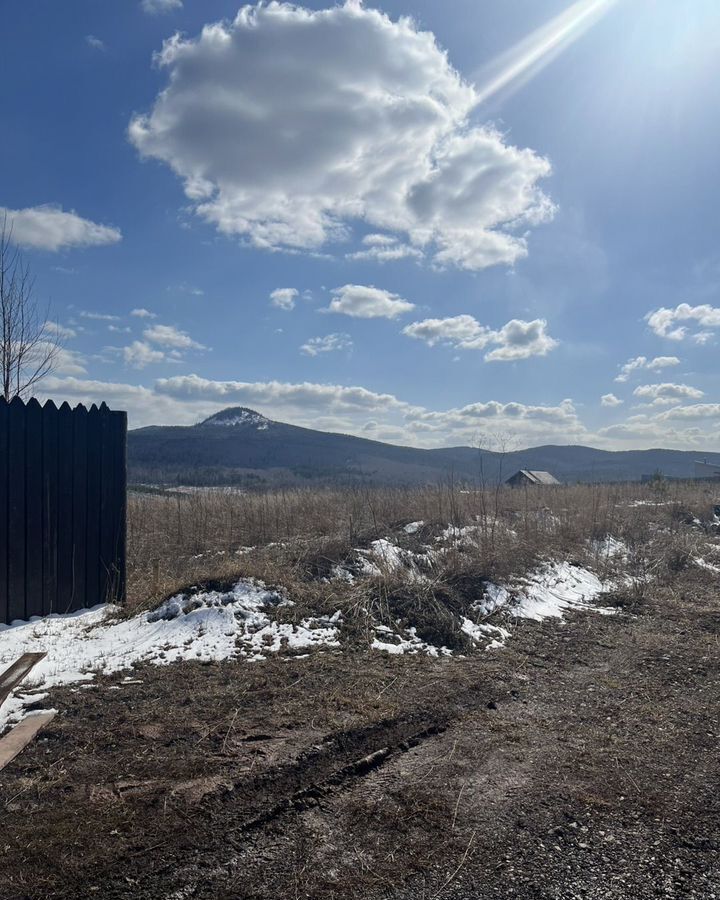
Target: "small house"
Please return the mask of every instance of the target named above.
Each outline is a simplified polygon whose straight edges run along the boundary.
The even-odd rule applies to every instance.
[[[556,486],[562,483],[547,471],[520,470],[506,480],[505,484],[512,487],[533,486],[537,485],[552,486]]]

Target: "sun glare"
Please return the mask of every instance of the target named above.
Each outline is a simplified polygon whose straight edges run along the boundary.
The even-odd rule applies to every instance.
[[[485,102],[502,91],[508,93],[517,89],[589,29],[613,7],[619,0],[578,0],[567,9],[482,68],[475,76],[479,104]]]

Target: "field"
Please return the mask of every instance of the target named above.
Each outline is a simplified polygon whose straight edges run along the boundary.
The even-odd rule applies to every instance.
[[[414,898],[720,898],[717,698],[720,691],[720,499],[709,485],[585,486],[528,490],[470,490],[448,483],[421,490],[336,490],[259,493],[196,491],[131,495],[129,530],[129,603],[119,615],[95,611],[72,621],[69,646],[93,648],[93,634],[103,628],[102,655],[71,672],[58,652],[49,696],[26,694],[15,713],[50,704],[60,713],[35,742],[0,775],[2,814],[0,897],[4,898]],[[64,641],[62,623],[28,626],[27,642]]]

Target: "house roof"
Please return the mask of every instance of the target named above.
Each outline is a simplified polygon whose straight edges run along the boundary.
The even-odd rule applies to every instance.
[[[514,478],[520,473],[533,483],[545,485],[559,485],[560,483],[555,477],[548,472],[544,471],[530,470],[521,470],[512,478]]]

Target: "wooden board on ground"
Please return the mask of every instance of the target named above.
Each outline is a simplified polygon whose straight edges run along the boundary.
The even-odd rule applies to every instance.
[[[28,715],[6,735],[0,739],[0,771],[20,753],[30,742],[42,727],[48,724],[55,716],[56,710],[48,710]]]
[[[34,666],[47,655],[45,652],[24,653],[22,656],[0,675],[0,706],[5,701],[14,689],[29,673]]]

